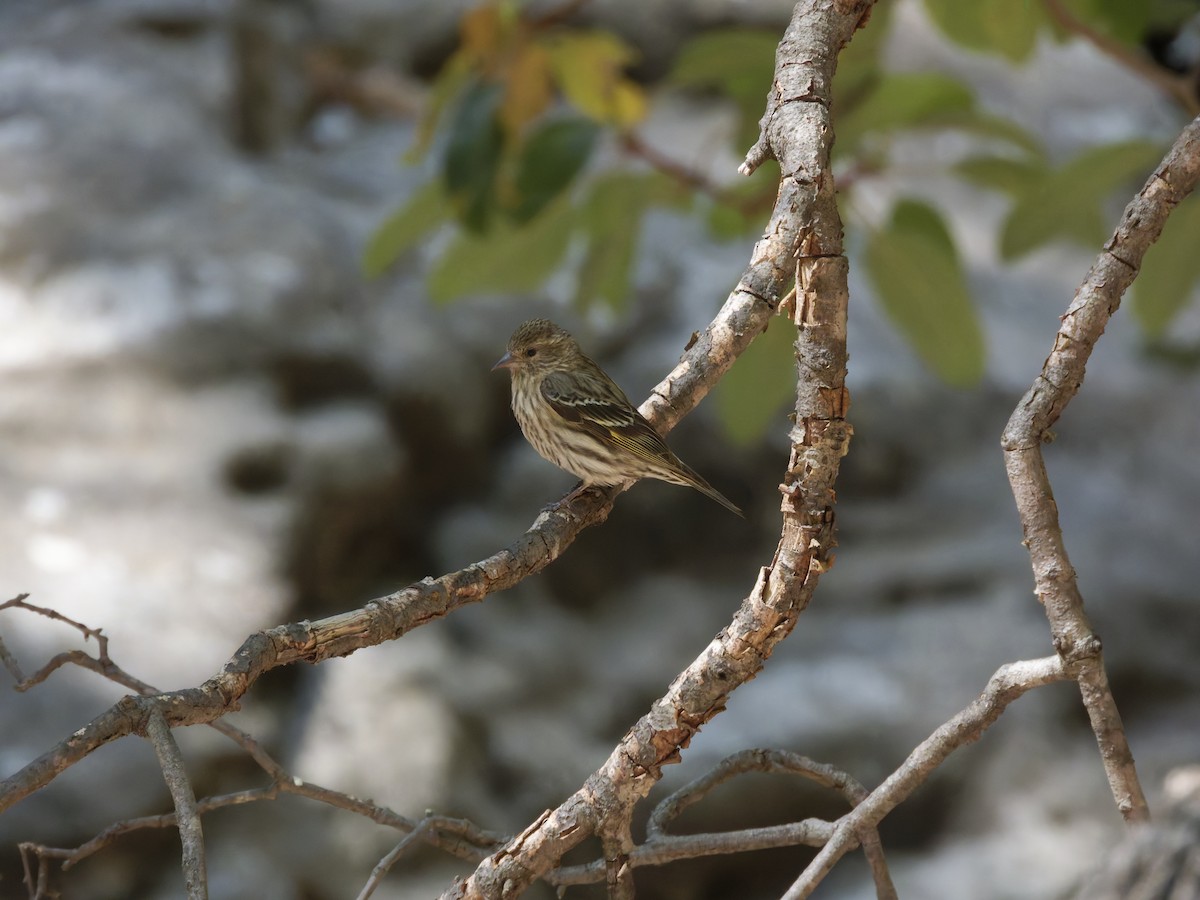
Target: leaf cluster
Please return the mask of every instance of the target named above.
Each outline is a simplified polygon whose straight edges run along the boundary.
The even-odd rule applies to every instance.
[[[719,241],[754,236],[773,200],[775,179],[769,170],[728,188],[646,149],[634,133],[649,105],[644,89],[627,74],[637,52],[616,34],[531,18],[512,0],[487,0],[462,19],[459,45],[435,81],[410,159],[435,158],[437,175],[379,227],[365,253],[365,269],[377,275],[430,234],[451,225],[455,235],[439,251],[428,276],[429,296],[439,304],[472,294],[529,292],[566,267],[573,274],[576,304],[626,310],[641,224],[648,210],[662,206],[699,216]],[[944,212],[926,198],[900,197],[882,223],[855,218],[855,197],[879,173],[896,171],[890,150],[904,135],[956,133],[971,150],[946,173],[1010,201],[999,235],[999,256],[1013,263],[1057,241],[1094,246],[1111,227],[1110,198],[1148,176],[1164,145],[1145,139],[1100,143],[1065,161],[1049,159],[1037,135],[981,107],[969,85],[951,75],[934,71],[894,72],[884,62],[891,6],[883,3],[842,54],[834,84],[835,154],[841,201],[881,307],[928,369],[951,386],[972,387],[986,371],[985,337],[969,278]],[[1150,36],[1176,29],[1191,9],[1183,0],[971,0],[924,0],[925,11],[948,42],[1021,66],[1044,41],[1079,37],[1062,23],[1076,21],[1089,38],[1137,55]],[[727,27],[697,34],[679,52],[660,89],[703,94],[732,106],[739,149],[752,145],[773,74],[777,34],[766,30]],[[747,442],[758,439],[791,395],[792,362],[789,329],[782,327],[745,356],[717,389],[717,409],[732,438]],[[1160,337],[1196,292],[1200,263],[1194,240],[1200,229],[1200,202],[1182,208],[1148,258],[1134,298],[1134,314],[1149,338]],[[605,141],[628,152],[624,164],[595,166],[596,148]]]

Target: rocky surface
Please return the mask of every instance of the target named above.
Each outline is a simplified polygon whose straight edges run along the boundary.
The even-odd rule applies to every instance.
[[[487,371],[514,322],[547,311],[584,335],[635,397],[650,388],[733,283],[749,247],[709,244],[696,223],[662,215],[649,231],[638,283],[659,304],[634,342],[627,323],[581,320],[557,298],[480,298],[436,309],[423,296],[420,252],[383,280],[363,282],[357,258],[366,235],[423,177],[396,164],[411,128],[335,110],[268,156],[247,157],[232,142],[226,3],[27,0],[0,5],[0,506],[0,595],[19,593],[106,631],[114,659],[164,689],[201,682],[256,628],[347,609],[413,579],[460,567],[504,545],[571,481],[532,454],[509,419],[505,381]],[[420,816],[427,807],[512,831],[573,790],[734,610],[773,548],[785,421],[759,449],[734,450],[703,406],[673,438],[682,455],[749,509],[743,524],[702,498],[663,484],[640,485],[544,575],[382,648],[263,680],[236,717],[301,776]],[[951,212],[982,302],[991,359],[985,386],[965,394],[934,384],[853,278],[850,381],[856,434],[840,491],[838,561],[794,635],[667,775],[669,789],[743,746],[781,746],[841,764],[869,785],[883,778],[923,736],[968,702],[1003,661],[1051,652],[1001,465],[997,438],[1010,409],[1037,370],[1089,254],[1053,248],[1006,272],[990,250],[1000,203],[944,178],[881,182],[862,207],[881,214],[901,187],[934,196]],[[1145,358],[1133,323],[1116,318],[1048,455],[1070,551],[1099,631],[1147,786],[1195,756],[1200,668],[1195,606],[1200,386],[1194,374]],[[965,751],[888,821],[884,836],[903,897],[1061,896],[1115,839],[1119,826],[1073,689],[1061,686],[1021,700],[982,743]],[[214,897],[335,897],[357,890],[394,837],[347,815],[284,801],[206,819]],[[1121,128],[1170,136],[1168,116],[1148,90],[1080,47],[1044,48],[1032,70],[1016,74],[945,49],[905,4],[892,50],[898,67],[934,62],[972,78],[985,100],[1038,126],[1053,148],[1075,147],[1099,114],[1079,97],[1102,78]],[[117,818],[163,811],[169,803],[148,746],[132,739],[106,749],[0,819],[0,875],[17,884],[16,841],[77,844]],[[65,671],[29,694],[0,693],[0,772],[13,771],[107,706],[121,692],[83,673]],[[317,24],[385,59],[414,61],[449,28],[461,5],[411,4],[392,20],[393,3],[315,4]],[[124,842],[80,866],[67,881],[71,898],[179,896],[176,843],[167,835]],[[803,857],[780,852],[677,867],[644,876],[651,896],[776,897]],[[808,794],[751,779],[690,819],[698,827],[799,817]],[[219,736],[189,731],[180,738],[202,792],[237,789],[253,781],[252,768]],[[78,639],[68,628],[9,612],[0,629],[27,669]],[[380,896],[429,896],[457,869],[432,854],[405,865]],[[828,885],[827,896],[870,897],[862,868],[847,864]],[[651,129],[696,128],[697,108],[664,105]],[[692,5],[688,28],[721,19],[731,4]],[[1035,96],[1028,84],[1054,83],[1057,96]]]

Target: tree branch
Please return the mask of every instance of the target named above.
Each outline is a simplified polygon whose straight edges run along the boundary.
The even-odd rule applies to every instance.
[[[148,734],[159,757],[176,803],[176,812],[118,821],[77,848],[56,848],[26,841],[20,847],[31,897],[45,895],[49,860],[60,860],[65,871],[130,832],[150,828],[180,827],[185,849],[185,878],[188,872],[203,874],[203,852],[199,816],[216,809],[277,798],[285,793],[300,796],[369,818],[376,823],[408,832],[407,838],[417,832],[429,844],[468,861],[479,862],[489,850],[506,841],[506,836],[484,830],[466,820],[428,814],[420,824],[378,805],[306,781],[287,772],[252,736],[221,719],[206,724],[241,747],[271,779],[269,786],[194,800],[176,745],[160,714],[153,709],[148,716]],[[155,687],[132,676],[108,657],[107,640],[101,633],[52,610],[27,603],[25,594],[0,605],[0,609],[18,608],[71,625],[87,637],[96,637],[100,643],[98,659],[78,650],[58,654],[32,677],[23,679],[17,662],[0,639],[0,653],[10,671],[19,679],[16,690],[24,690],[44,680],[63,665],[73,664],[136,691],[144,699],[159,694]],[[38,888],[29,869],[30,859],[38,859]],[[403,852],[398,849],[387,867]],[[187,794],[181,803],[178,796],[181,792]]]
[[[796,305],[798,386],[792,451],[781,489],[784,518],[779,546],[733,619],[619,743],[604,765],[558,808],[548,812],[442,896],[448,898],[516,897],[537,878],[544,877],[567,851],[614,820],[628,822],[634,808],[660,778],[663,766],[676,761],[698,729],[723,709],[729,693],[756,674],[806,606],[835,546],[833,485],[852,430],[844,419],[849,400],[845,387],[847,274],[829,159],[832,136],[829,89],[838,55],[872,6],[871,0],[798,3],[777,55],[775,77],[759,143],[781,162],[781,184],[773,215],[735,294],[781,299],[795,277],[798,296]],[[668,378],[642,409],[656,409],[676,388]],[[724,336],[716,322],[691,350],[709,354],[706,343]]]
[[[182,865],[188,900],[207,900],[208,894],[203,834],[194,791],[188,778],[180,750],[160,711],[154,709],[148,717],[147,736],[153,747],[175,807],[177,825],[182,845]]]
[[[1043,369],[1012,414],[1002,436],[1005,464],[1031,559],[1037,595],[1049,620],[1054,647],[1077,678],[1117,806],[1127,821],[1143,821],[1149,814],[1116,705],[1111,695],[1103,663],[1101,643],[1086,615],[1076,576],[1068,558],[1041,447],[1050,437],[1050,430],[1081,385],[1090,353],[1138,272],[1145,253],[1160,234],[1169,214],[1200,180],[1200,116],[1183,131],[1138,195],[1129,203],[1113,235],[1092,266],[1068,308]]]
[[[406,852],[429,830],[432,820],[428,817],[423,820],[408,834],[376,865],[364,887],[357,896],[356,900],[368,900],[387,873],[399,858]]]

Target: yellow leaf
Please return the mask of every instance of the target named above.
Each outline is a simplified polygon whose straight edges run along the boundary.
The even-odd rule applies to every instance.
[[[644,91],[635,83],[627,79],[622,79],[615,84],[613,90],[613,117],[616,124],[622,127],[629,127],[640,121],[645,117],[647,109],[647,101]]]
[[[526,42],[518,51],[512,62],[506,79],[505,92],[500,111],[500,118],[510,139],[518,135],[523,127],[542,113],[549,105],[552,99],[551,67],[549,54],[541,45]]]
[[[486,3],[468,12],[462,19],[460,24],[461,52],[477,64],[486,67],[495,59],[502,40],[502,30],[501,12],[496,4]]]
[[[633,49],[618,37],[608,32],[591,31],[556,36],[547,45],[556,80],[565,96],[582,112],[599,122],[624,125],[636,120],[644,110],[645,102],[636,86],[622,76],[622,70],[635,56]]]

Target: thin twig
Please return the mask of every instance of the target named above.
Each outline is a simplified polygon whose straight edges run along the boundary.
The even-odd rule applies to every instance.
[[[25,679],[22,671],[17,661],[8,648],[0,635],[0,662],[18,684],[22,683]],[[0,611],[19,605],[23,605],[29,594],[22,593],[0,605]]]
[[[409,819],[389,809],[303,780],[290,774],[249,734],[224,720],[217,720],[206,724],[238,744],[271,779],[270,786],[233,792],[196,801],[195,809],[198,816],[224,807],[277,799],[282,793],[299,796],[366,817],[379,824],[411,833],[418,826]],[[61,860],[61,869],[65,871],[129,833],[143,829],[176,827],[179,818],[174,812],[119,821],[76,848],[59,848],[28,842],[21,845],[21,855],[31,896],[42,896],[48,890],[49,860]],[[490,849],[503,843],[508,836],[484,830],[466,820],[430,815],[423,820],[422,838],[431,845],[471,862],[479,862]],[[79,650],[59,654],[29,679],[22,679],[15,688],[24,690],[45,679],[52,672],[68,664],[91,671],[146,696],[158,694],[157,688],[131,675],[109,658],[106,639],[100,644],[100,659]],[[86,636],[99,636],[99,631],[43,608],[22,602],[23,595],[2,605],[7,608],[18,608],[70,624]],[[37,888],[29,863],[30,857],[38,859]],[[14,657],[12,663],[19,676],[20,668]]]
[[[194,791],[188,777],[181,753],[161,712],[156,709],[151,712],[147,721],[147,737],[152,745],[174,803],[177,823],[182,845],[182,867],[188,900],[207,900],[208,894],[203,834]]]
[[[647,824],[648,843],[670,837],[665,830],[665,824],[721,784],[741,774],[752,771],[795,775],[812,780],[823,786],[839,791],[853,808],[867,796],[867,790],[847,773],[835,767],[789,751],[753,749],[739,752],[728,757],[704,775],[686,785],[664,800],[656,807]],[[894,900],[896,893],[886,862],[877,830],[869,826],[859,836],[875,881],[879,900]]]
[[[561,4],[529,19],[528,24],[532,27],[538,29],[548,29],[556,26],[566,21],[587,5],[588,0],[567,0]]]
[[[834,833],[834,824],[818,819],[806,819],[795,823],[722,832],[663,836],[637,845],[628,855],[628,865],[633,868],[664,865],[669,863],[712,856],[742,853],[758,850],[800,846],[821,847]],[[607,869],[606,859],[599,859],[590,863],[555,869],[545,875],[542,880],[553,886],[560,888],[569,886],[605,882]]]
[[[38,854],[36,845],[24,842],[18,845],[23,871],[23,882],[26,887],[29,900],[41,900],[51,896],[49,890],[49,860]],[[36,867],[30,867],[31,859],[36,861]]]
[[[978,739],[1000,716],[1009,704],[1031,689],[1071,678],[1060,657],[1054,657],[1005,664],[993,674],[981,695],[914,749],[904,763],[852,810],[836,822],[833,835],[784,895],[784,900],[805,900],[841,857],[858,846],[863,828],[876,828],[886,815],[913,793],[952,752]]]
[[[356,900],[368,900],[395,862],[430,829],[431,820],[427,817],[417,824],[415,828],[400,841],[374,868],[365,885],[357,896]]]
[[[769,198],[765,203],[760,198],[741,196],[712,180],[699,170],[691,168],[657,149],[633,131],[622,134],[620,140],[622,149],[627,153],[647,163],[654,169],[688,189],[712,198],[715,202],[735,208],[744,215],[769,212],[770,206]]]
[[[859,802],[867,795],[866,789],[848,774],[837,768],[789,751],[774,749],[747,749],[728,756],[703,775],[685,785],[660,802],[652,813],[646,825],[647,835],[651,839],[666,836],[666,824],[688,808],[703,799],[717,787],[740,775],[752,772],[775,774],[796,775],[814,781],[822,786],[838,790],[851,806]]]
[[[1176,75],[1123,43],[1105,34],[1074,15],[1061,0],[1043,0],[1044,5],[1052,18],[1061,28],[1080,37],[1126,68],[1154,84],[1174,99],[1190,117],[1200,114],[1200,99],[1197,95],[1194,84],[1185,76]]]

